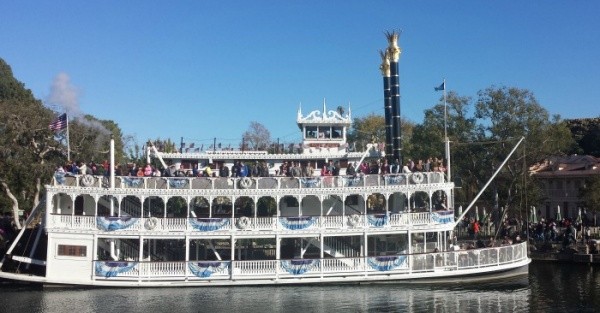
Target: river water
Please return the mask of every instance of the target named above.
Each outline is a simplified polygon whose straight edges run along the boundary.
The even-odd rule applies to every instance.
[[[39,290],[18,285],[6,284],[0,286],[0,312],[65,312],[74,313],[97,312],[141,312],[145,313],[166,312],[301,312],[305,313],[314,312],[600,312],[600,266],[560,263],[531,263],[528,276],[507,282],[495,283],[471,283],[467,280],[462,283],[447,285],[413,285],[391,284],[363,285],[286,286],[250,287],[170,288],[132,289],[49,289]]]

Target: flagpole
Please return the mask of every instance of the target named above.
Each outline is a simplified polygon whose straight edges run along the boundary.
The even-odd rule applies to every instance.
[[[67,150],[67,161],[69,162],[71,161],[70,156],[70,147],[69,132],[69,128],[68,115],[69,114],[65,113],[66,121],[66,126],[67,132],[66,132]]]
[[[451,181],[451,172],[450,151],[450,147],[449,140],[447,132],[447,103],[446,82],[444,78],[443,83],[444,111],[444,126],[445,148],[445,153],[447,164],[447,173],[448,181]]]
[[[447,136],[447,100],[446,91],[445,78],[443,81],[443,89],[444,107],[444,137],[447,142],[448,137]]]

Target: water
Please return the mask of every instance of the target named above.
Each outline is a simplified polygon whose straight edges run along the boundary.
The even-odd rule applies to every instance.
[[[464,283],[444,286],[436,285],[419,286],[396,284],[361,285],[290,286],[246,287],[172,288],[132,289],[52,289],[38,290],[17,285],[1,285],[0,290],[0,312],[69,312],[73,313],[96,312],[142,312],[146,313],[163,312],[381,312],[600,312],[600,266],[550,263],[531,263],[529,275],[509,282],[471,284],[467,279]]]

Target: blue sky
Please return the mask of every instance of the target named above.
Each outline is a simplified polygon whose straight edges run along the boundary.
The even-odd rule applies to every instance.
[[[442,94],[432,91],[445,77],[448,89],[475,99],[478,91],[494,85],[529,89],[551,114],[559,114],[564,118],[599,117],[600,35],[600,1],[258,1],[7,1],[0,4],[0,57],[10,64],[16,77],[39,98],[50,104],[52,87],[58,80],[68,96],[59,101],[76,111],[115,121],[125,133],[142,142],[149,138],[170,138],[178,142],[182,136],[186,143],[211,144],[214,137],[223,144],[237,145],[252,121],[260,122],[270,130],[273,138],[286,142],[300,142],[300,132],[294,123],[300,102],[305,113],[322,107],[324,97],[329,108],[350,104],[354,118],[374,112],[383,115],[383,95],[378,50],[388,46],[383,31],[402,29],[400,70],[402,115],[417,123],[422,122],[424,110],[436,104]]]

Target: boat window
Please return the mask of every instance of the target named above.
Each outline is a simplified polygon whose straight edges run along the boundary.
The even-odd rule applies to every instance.
[[[343,128],[338,126],[334,127],[332,127],[332,138],[335,139],[342,138]]]
[[[317,138],[317,135],[318,131],[316,126],[306,126],[305,129],[305,138]]]
[[[58,256],[69,256],[82,257],[86,257],[87,255],[87,247],[85,246],[73,245],[63,245],[59,244],[58,246],[57,253]]]

